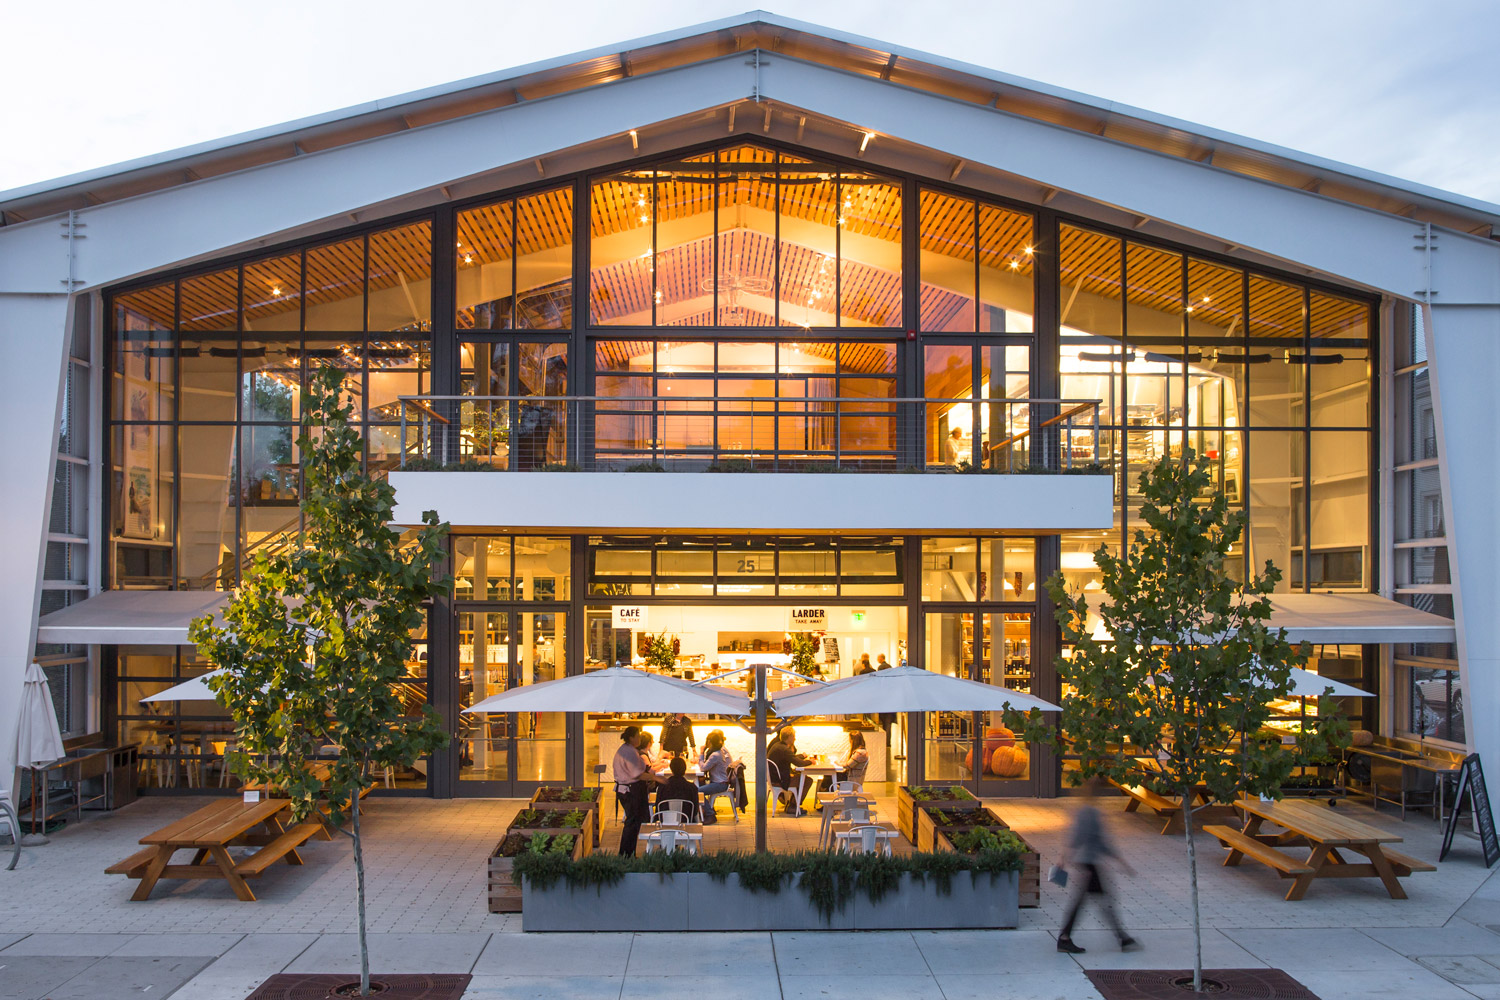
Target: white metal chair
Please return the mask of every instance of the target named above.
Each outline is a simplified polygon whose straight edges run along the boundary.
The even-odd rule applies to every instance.
[[[735,782],[731,779],[729,788],[722,792],[704,793],[701,810],[704,817],[716,813],[716,803],[719,798],[727,798],[731,805],[731,810],[735,823],[739,822],[740,816],[738,792]]]
[[[0,820],[8,826],[13,847],[11,860],[6,870],[13,870],[17,865],[20,854],[21,826],[8,789],[0,789]]]
[[[693,833],[678,829],[666,828],[646,834],[642,839],[645,854],[655,850],[670,852],[681,848],[692,854],[699,853],[702,837],[702,833]]]
[[[795,789],[781,786],[781,777],[778,766],[773,761],[767,760],[768,786],[765,792],[768,801],[774,796],[774,801],[768,802],[768,808],[771,815],[775,814],[774,806],[776,801],[782,801],[784,797],[795,795],[791,803],[792,808],[796,810],[792,815],[801,815],[802,811],[801,802],[806,792],[807,779],[805,774],[799,774]]]
[[[858,825],[846,831],[840,831],[835,834],[836,849],[840,852],[853,852],[873,853],[878,851],[889,857],[892,853],[891,842],[896,836],[895,832],[875,825]]]
[[[818,843],[820,847],[829,841],[832,825],[835,821],[845,821],[853,823],[869,823],[874,815],[874,801],[873,797],[854,794],[849,794],[842,798],[830,801],[824,808]]]
[[[695,821],[691,804],[685,800],[668,800],[658,804],[652,818],[652,822],[661,826],[681,827]]]

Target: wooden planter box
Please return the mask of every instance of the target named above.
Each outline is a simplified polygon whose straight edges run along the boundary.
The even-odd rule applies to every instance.
[[[576,890],[560,883],[542,891],[524,885],[523,931],[679,931],[941,929],[979,929],[1012,928],[1018,925],[1018,880],[1015,872],[996,876],[955,873],[950,894],[941,894],[934,879],[902,876],[901,885],[874,904],[858,891],[842,910],[824,918],[790,878],[779,893],[754,892],[741,886],[736,875],[721,882],[704,873],[649,874],[626,874],[618,884]]]
[[[1019,873],[1018,886],[1018,905],[1022,908],[1036,908],[1040,906],[1040,887],[1041,877],[1039,853],[1026,844],[1028,850],[1022,856],[1022,868]],[[947,834],[940,829],[936,835],[936,851],[958,852]]]
[[[946,803],[940,804],[923,802],[915,810],[915,836],[912,841],[919,852],[931,852],[940,850],[936,843],[936,833],[941,829],[936,824],[931,814],[935,808],[945,812],[969,814],[979,813],[986,824],[1008,829],[1008,825],[989,808],[974,804],[974,808],[956,808],[967,803]]]
[[[557,810],[570,811],[576,809],[592,813],[592,846],[596,847],[600,846],[602,824],[600,806],[601,793],[594,801],[550,802],[539,801],[538,797],[543,793],[540,789],[534,792],[529,804],[526,808],[541,810]]]
[[[916,843],[915,814],[917,801],[912,797],[908,786],[897,786],[897,828],[912,843]],[[962,800],[921,800],[940,808],[944,805],[959,807],[970,804],[976,806],[980,804],[978,799],[971,798]]]
[[[500,856],[499,851],[505,839],[504,835],[488,859],[488,910],[493,913],[508,913],[521,912],[523,895],[521,888],[516,882],[513,875],[514,858]],[[575,831],[572,858],[577,861],[590,852],[589,839],[581,835],[581,831]],[[537,832],[566,834],[571,831],[542,830]],[[507,836],[512,832],[524,834],[524,830],[507,831]]]

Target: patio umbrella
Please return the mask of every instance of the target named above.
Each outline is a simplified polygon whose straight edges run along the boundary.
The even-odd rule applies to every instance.
[[[1373,697],[1373,694],[1348,684],[1325,677],[1301,668],[1291,668],[1291,687],[1287,695],[1294,697]]]
[[[33,767],[47,764],[63,756],[65,752],[58,722],[47,679],[40,665],[34,662],[28,666],[24,682],[17,737],[17,763],[23,767]]]
[[[173,701],[213,701],[218,699],[206,682],[209,678],[218,676],[223,673],[222,669],[215,669],[204,674],[140,699],[141,703]]]
[[[776,712],[782,716],[874,714],[884,712],[939,711],[998,711],[1004,709],[1058,711],[1060,706],[1028,694],[993,685],[937,673],[916,666],[900,666],[848,678],[828,684],[779,693],[773,700]]]
[[[741,694],[624,666],[618,666],[514,688],[489,697],[465,709],[464,713],[551,712],[679,713],[705,715],[744,715],[749,713],[748,699]]]

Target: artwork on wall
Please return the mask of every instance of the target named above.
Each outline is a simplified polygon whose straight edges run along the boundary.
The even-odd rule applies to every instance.
[[[123,514],[122,535],[129,538],[154,539],[160,534],[159,519],[157,512],[159,476],[159,440],[157,387],[151,379],[152,360],[143,349],[127,354],[123,384],[125,412],[131,424],[124,429],[124,476],[119,481],[121,495],[118,499],[118,508]]]

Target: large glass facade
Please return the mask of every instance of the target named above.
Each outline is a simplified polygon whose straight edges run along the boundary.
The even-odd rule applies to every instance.
[[[107,297],[107,584],[113,588],[232,589],[252,556],[290,542],[299,532],[301,387],[318,366],[339,368],[374,471],[393,467],[446,434],[446,461],[500,470],[678,468],[1012,473],[1101,462],[1116,478],[1114,527],[1056,538],[496,537],[453,539],[454,594],[411,676],[452,723],[456,749],[426,772],[395,777],[448,795],[580,777],[598,747],[567,717],[472,719],[458,710],[486,693],[639,656],[638,637],[614,628],[609,609],[622,602],[702,608],[716,629],[660,614],[659,623],[693,634],[705,667],[787,628],[770,622],[794,602],[816,599],[841,610],[835,670],[848,672],[851,647],[983,680],[1055,695],[1046,602],[1037,603],[1038,567],[1058,567],[1078,590],[1098,589],[1091,553],[1137,528],[1134,480],[1148,463],[1192,451],[1213,462],[1217,484],[1250,523],[1234,572],[1276,564],[1282,590],[1372,590],[1372,303],[1355,295],[1019,204],[796,149],[739,141],[559,179],[125,287]],[[1440,612],[1451,602],[1420,336],[1400,364],[1395,573],[1400,600]],[[977,779],[999,793],[1054,780],[1019,751],[994,770],[993,719],[935,715],[912,730],[909,750],[926,779]],[[1400,650],[1411,732],[1447,740],[1463,730],[1449,649]],[[198,668],[163,652],[161,662],[120,658],[117,678],[177,679]],[[849,476],[849,503],[868,503],[877,478]],[[121,721],[152,722],[122,693],[113,707]],[[1077,402],[1086,428],[1057,422]],[[186,760],[176,722],[167,756]],[[68,579],[64,541],[51,580]]]

